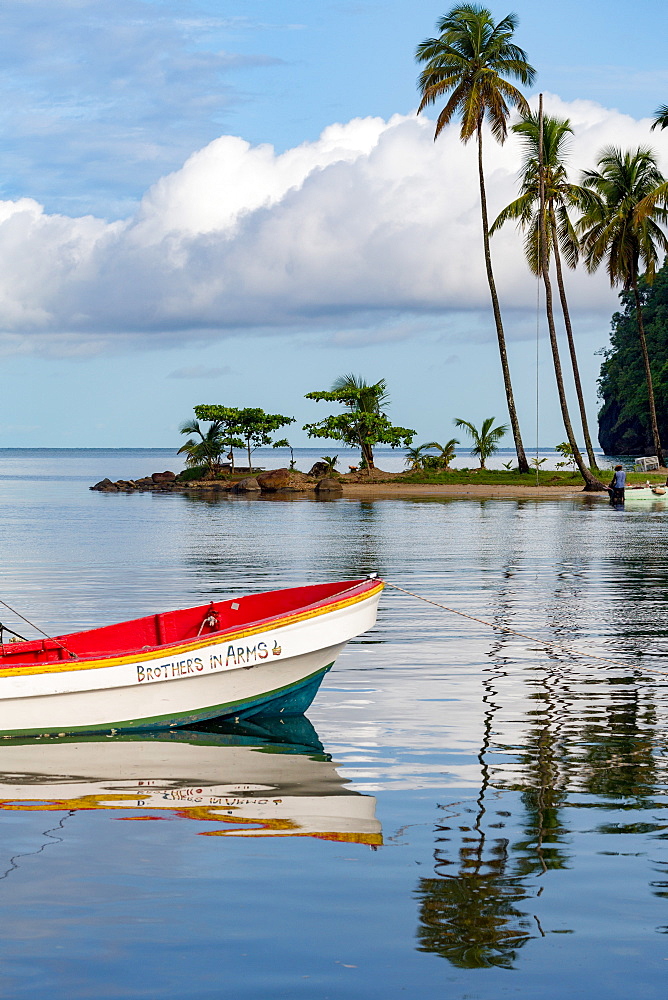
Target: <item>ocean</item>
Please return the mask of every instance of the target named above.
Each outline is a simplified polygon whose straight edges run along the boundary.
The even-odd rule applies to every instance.
[[[557,500],[316,499],[189,496],[183,493],[101,494],[87,489],[93,482],[180,468],[172,450],[0,450],[0,621],[23,634],[66,632],[229,596],[319,581],[357,578],[371,572],[435,604],[386,587],[376,628],[347,645],[304,718],[245,728],[210,726],[205,732],[88,739],[84,763],[72,751],[82,738],[0,741],[0,894],[2,995],[13,998],[233,998],[237,1000],[394,1000],[401,997],[495,1000],[506,997],[664,1000],[668,954],[668,812],[666,794],[668,693],[668,505],[613,510],[600,495]],[[320,457],[321,449],[295,450],[300,469]],[[283,465],[286,457],[267,450],[258,464]]]

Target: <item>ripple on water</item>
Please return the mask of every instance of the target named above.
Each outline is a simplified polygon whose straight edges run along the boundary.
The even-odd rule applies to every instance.
[[[89,492],[78,481],[28,480],[41,472],[37,458],[21,478],[3,480],[0,500],[2,597],[51,632],[87,627],[218,597],[373,572],[490,625],[457,616],[387,589],[374,631],[348,645],[301,725],[176,737],[157,753],[155,741],[101,741],[80,755],[47,741],[32,762],[5,754],[0,907],[7,995],[89,996],[102,980],[109,995],[209,997],[224,987],[234,997],[283,996],[325,997],[474,996],[491,1000],[516,992],[542,998],[664,996],[668,881],[666,790],[668,647],[668,514],[657,511],[616,512],[599,500],[250,502],[211,501],[171,495],[106,496]]]

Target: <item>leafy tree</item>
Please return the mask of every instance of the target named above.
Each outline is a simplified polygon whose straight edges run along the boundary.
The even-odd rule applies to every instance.
[[[653,282],[660,251],[668,252],[668,240],[659,225],[668,222],[668,210],[657,201],[642,213],[637,212],[639,205],[651,198],[666,182],[658,167],[653,150],[640,147],[633,151],[623,151],[609,146],[600,153],[596,170],[585,171],[582,185],[589,190],[578,225],[583,234],[582,240],[587,269],[594,272],[604,260],[611,285],[621,284],[624,290],[633,292],[638,333],[646,381],[650,424],[654,449],[661,466],[665,465],[658,423],[652,373],[646,339],[639,282],[641,264],[648,286]]]
[[[542,164],[543,199],[545,206],[545,250],[548,258],[553,257],[585,444],[590,468],[596,469],[597,465],[590,434],[562,268],[562,252],[569,267],[576,267],[579,255],[578,239],[569,216],[569,209],[579,204],[582,189],[569,181],[565,163],[569,140],[572,130],[569,120],[546,115],[542,119],[542,131],[540,114],[531,112],[511,128],[522,139],[524,148],[520,196],[501,212],[491,227],[490,235],[508,220],[515,220],[525,231],[525,255],[531,271],[537,276],[541,274],[541,239],[539,214],[541,198],[541,160]]]
[[[638,335],[635,299],[633,293],[629,291],[621,294],[622,307],[612,318],[609,349],[604,350],[598,385],[602,406],[599,412],[599,441],[607,455],[634,455],[651,453],[653,441],[650,423],[646,381],[643,358]],[[639,282],[639,292],[643,306],[644,326],[651,363],[660,435],[663,441],[668,439],[668,266],[664,265],[657,273],[654,284],[650,286],[641,278]]]
[[[341,441],[349,447],[359,447],[362,453],[362,463],[370,472],[374,465],[373,447],[378,444],[389,444],[392,448],[410,445],[415,434],[414,430],[392,425],[381,408],[389,400],[385,379],[373,384],[353,375],[345,375],[336,380],[329,391],[317,391],[306,394],[305,398],[320,401],[336,402],[345,407],[345,412],[332,415],[319,422],[305,425],[303,429],[312,437]]]
[[[191,420],[184,423],[180,429],[180,434],[191,434],[196,436],[188,439],[176,453],[186,455],[186,464],[190,469],[205,465],[210,473],[216,472],[220,466],[221,454],[225,446],[221,431],[221,422],[215,421],[204,431],[197,420]]]
[[[244,408],[239,411],[239,422],[240,436],[244,439],[248,457],[249,471],[251,467],[251,454],[256,448],[270,445],[272,441],[271,434],[282,427],[293,422],[295,418],[276,414],[270,414],[259,408]]]
[[[271,434],[281,427],[294,422],[294,418],[281,415],[266,413],[263,409],[255,407],[247,408],[231,408],[216,404],[208,405],[201,404],[195,407],[195,413],[201,419],[228,421],[228,428],[230,435],[237,439],[241,439],[241,443],[235,446],[243,446],[247,449],[249,471],[251,467],[251,461],[252,451],[259,447],[272,444]]]
[[[575,462],[571,445],[567,442],[563,442],[557,445],[556,445],[554,450],[561,455],[564,460],[557,463],[557,468],[568,468],[575,469]]]
[[[473,445],[471,449],[471,455],[479,457],[481,468],[485,468],[486,459],[498,450],[498,443],[509,429],[507,424],[494,426],[495,416],[485,418],[479,431],[471,422],[458,418],[454,420],[455,426],[464,429],[472,439]]]
[[[201,404],[194,407],[196,417],[201,420],[213,421],[220,427],[220,436],[226,449],[229,449],[228,454],[231,464],[232,474],[235,470],[234,453],[234,448],[243,448],[244,440],[240,437],[239,428],[239,412],[237,408],[218,405],[209,405]]]
[[[290,458],[289,467],[291,471],[295,468],[296,464],[294,457],[294,451],[287,438],[283,438],[273,442],[272,447],[277,448],[281,447],[288,448],[290,452]]]
[[[435,139],[457,114],[461,119],[460,138],[465,144],[475,135],[478,148],[478,166],[485,264],[492,303],[508,408],[520,471],[527,472],[529,468],[522,442],[510,376],[503,325],[492,265],[489,241],[489,227],[483,163],[483,123],[487,121],[496,140],[503,144],[507,135],[507,122],[512,106],[527,115],[529,108],[524,95],[508,80],[515,79],[530,87],[535,76],[535,69],[528,63],[525,51],[511,41],[518,21],[512,13],[495,24],[490,10],[474,4],[462,4],[451,9],[438,23],[439,37],[427,39],[416,48],[416,60],[425,65],[418,82],[421,98],[418,113],[447,96],[446,102],[437,119]]]
[[[383,407],[390,401],[385,380],[381,379],[377,384],[370,385],[360,376],[350,373],[336,378],[331,387],[331,391],[348,393],[350,400],[349,406],[359,414],[373,414],[380,415]],[[372,445],[365,443],[361,446],[362,454],[362,467],[374,468]]]

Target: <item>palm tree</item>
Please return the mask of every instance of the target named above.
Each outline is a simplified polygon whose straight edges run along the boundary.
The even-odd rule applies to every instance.
[[[428,443],[420,447],[427,449],[433,449],[438,452],[437,459],[440,466],[446,470],[450,468],[450,463],[456,456],[456,445],[460,443],[458,439],[451,438],[443,445],[435,441]]]
[[[508,79],[516,79],[528,87],[534,82],[535,70],[527,61],[525,52],[511,41],[517,22],[516,15],[510,14],[495,24],[490,10],[473,4],[464,4],[454,8],[438,22],[439,37],[427,39],[416,48],[416,60],[425,65],[418,82],[421,98],[418,113],[447,95],[447,100],[437,119],[435,139],[457,113],[461,118],[460,138],[465,143],[476,135],[478,150],[478,165],[485,263],[493,310],[508,408],[520,471],[528,473],[529,467],[523,447],[510,376],[503,325],[493,272],[489,242],[489,228],[483,162],[483,123],[487,121],[496,140],[503,144],[507,135],[507,121],[512,106],[525,114],[529,111],[525,97]]]
[[[405,453],[405,457],[411,471],[418,471],[423,468],[423,462],[425,457],[424,452],[426,448],[430,446],[424,444],[413,447],[408,447]]]
[[[336,466],[338,463],[338,455],[334,456],[322,456],[320,460],[326,467],[327,475],[333,475],[336,471]]]
[[[590,435],[570,315],[562,271],[562,252],[569,267],[576,267],[579,255],[579,243],[568,210],[579,203],[580,187],[569,182],[565,164],[565,158],[572,129],[569,120],[545,115],[543,119],[542,141],[544,190],[546,213],[546,233],[545,248],[548,256],[553,255],[561,306],[563,315],[586,449],[590,468],[598,469]],[[540,200],[540,115],[531,112],[511,128],[522,138],[525,152],[521,176],[521,195],[501,212],[490,229],[491,235],[510,219],[515,220],[526,231],[525,254],[531,271],[537,276],[541,274],[540,255],[540,229],[538,211]]]
[[[509,431],[509,426],[505,424],[493,427],[495,416],[485,418],[479,431],[471,422],[458,418],[453,421],[456,427],[464,429],[472,439],[473,445],[471,449],[471,454],[480,458],[480,467],[484,470],[486,459],[498,450],[498,441]]]
[[[222,435],[222,421],[213,421],[207,430],[203,431],[197,420],[190,420],[183,424],[180,430],[180,434],[196,434],[199,439],[195,438],[188,439],[176,454],[186,454],[186,465],[191,468],[206,465],[210,473],[215,472],[220,464],[220,458],[225,445]]]
[[[668,105],[661,106],[654,112],[655,118],[651,128],[652,131],[657,127],[663,130],[668,127]]]
[[[666,189],[666,181],[658,168],[652,149],[640,147],[626,152],[614,147],[606,147],[601,153],[597,161],[598,170],[585,171],[582,184],[587,190],[587,197],[583,203],[583,213],[577,227],[583,232],[582,241],[587,269],[594,272],[604,260],[611,285],[621,285],[627,291],[632,290],[635,301],[638,332],[647,385],[650,422],[655,451],[661,466],[665,467],[657,420],[652,376],[645,334],[641,299],[638,282],[641,265],[648,285],[653,283],[660,252],[668,252],[668,240],[659,225],[668,223],[668,209],[660,203],[658,192]]]
[[[651,214],[658,203],[664,207],[668,206],[668,181],[665,180],[640,202],[637,207],[637,217],[641,222]],[[668,128],[668,105],[663,105],[655,111],[655,119],[651,126],[651,131],[658,127],[662,130]]]

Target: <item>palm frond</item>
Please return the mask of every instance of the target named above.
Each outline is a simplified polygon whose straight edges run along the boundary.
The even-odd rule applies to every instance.
[[[651,126],[651,131],[658,127],[663,130],[668,127],[668,105],[661,105],[654,113],[655,118],[653,123]]]
[[[585,194],[580,195],[582,215],[576,226],[581,233],[586,267],[591,271],[596,270],[604,260],[611,285],[620,284],[625,288],[635,287],[641,263],[650,282],[655,274],[659,253],[668,249],[668,241],[660,227],[668,218],[667,208],[668,186],[658,167],[653,151],[646,146],[626,151],[609,145],[598,155],[597,170],[586,171],[581,179]]]
[[[536,70],[527,62],[525,51],[510,40],[518,24],[516,16],[511,13],[495,24],[490,11],[476,4],[464,4],[452,8],[437,24],[439,36],[428,38],[416,47],[416,61],[425,65],[418,82],[421,99],[418,112],[452,92],[438,117],[435,138],[457,113],[461,119],[461,139],[465,142],[478,132],[483,119],[487,120],[495,138],[500,142],[505,141],[510,108],[515,107],[522,112],[529,111],[526,99],[510,81],[517,80],[524,85],[532,85]]]
[[[519,226],[523,227],[527,225],[530,220],[533,213],[532,209],[534,200],[531,194],[527,192],[521,195],[502,210],[492,224],[489,230],[490,235],[496,232],[508,221],[517,221]]]

